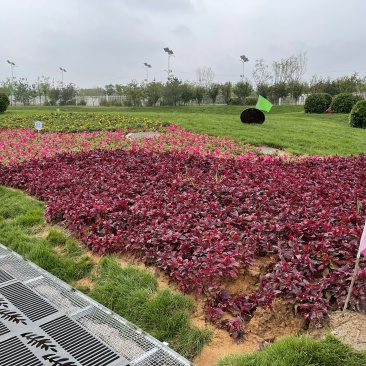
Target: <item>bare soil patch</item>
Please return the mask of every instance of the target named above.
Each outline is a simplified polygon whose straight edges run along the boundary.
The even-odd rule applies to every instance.
[[[230,338],[227,332],[222,330],[216,329],[211,325],[207,324],[204,319],[203,308],[197,310],[193,322],[196,326],[208,326],[214,332],[211,344],[205,346],[201,354],[197,357],[193,361],[196,366],[214,366],[219,359],[230,354],[237,354],[250,353],[260,349],[260,345],[270,343],[290,334],[294,336],[302,334],[310,335],[315,338],[319,338],[330,332],[357,350],[366,350],[366,315],[361,313],[350,311],[346,311],[343,318],[341,311],[335,311],[330,313],[328,318],[323,322],[322,326],[311,324],[308,329],[304,329],[304,321],[302,316],[294,313],[293,305],[283,300],[277,299],[274,304],[274,311],[267,309],[258,308],[250,322],[245,326],[248,333],[247,337],[243,343],[238,343],[234,340]]]

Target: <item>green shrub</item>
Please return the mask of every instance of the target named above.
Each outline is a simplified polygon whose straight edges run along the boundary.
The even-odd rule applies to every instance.
[[[84,99],[82,99],[78,101],[77,105],[82,106],[86,106],[87,104],[86,100]]]
[[[99,103],[100,106],[107,107],[109,106],[109,104],[106,98],[102,98]]]
[[[326,93],[314,93],[312,94],[311,94],[306,98],[304,107],[305,113],[323,113],[329,108],[332,101],[332,97],[330,94]]]
[[[123,105],[121,101],[119,100],[113,100],[109,102],[109,105],[115,107],[122,107]]]
[[[349,119],[351,127],[365,128],[366,126],[366,102],[365,100],[361,100],[356,103],[353,107],[350,114],[350,119]]]
[[[251,97],[247,97],[244,102],[244,105],[253,106],[255,106],[257,102],[257,98]]]
[[[232,97],[227,100],[227,105],[239,105],[241,104],[239,98],[237,97]]]
[[[331,103],[330,107],[333,113],[350,113],[352,108],[361,98],[358,96],[356,96],[351,93],[342,93],[335,96],[334,97]]]
[[[9,105],[10,104],[8,96],[4,93],[0,93],[0,113],[1,113],[5,112]]]
[[[123,106],[128,107],[132,107],[132,102],[129,100],[125,100],[123,104]]]

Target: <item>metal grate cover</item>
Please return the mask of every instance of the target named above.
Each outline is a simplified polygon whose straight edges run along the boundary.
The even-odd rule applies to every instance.
[[[113,361],[119,358],[117,354],[116,354],[99,341],[93,336],[72,320],[66,316],[62,316],[39,327],[42,329],[62,346],[67,351],[71,354],[81,363],[86,366],[104,366],[108,365]]]
[[[42,366],[43,364],[17,337],[12,337],[0,343],[0,351],[1,359],[0,357],[1,366],[18,366],[22,365],[33,366]]]
[[[0,288],[0,294],[4,296],[23,313],[32,321],[36,321],[45,317],[58,311],[55,308],[27,287],[21,283],[17,282]]]
[[[11,331],[4,325],[5,324],[0,323],[0,336],[9,332]]]
[[[194,366],[190,362],[164,344],[80,292],[0,244],[0,366],[36,366],[40,365],[75,366]]]
[[[10,280],[14,279],[13,277],[6,272],[0,269],[0,283],[9,281]]]

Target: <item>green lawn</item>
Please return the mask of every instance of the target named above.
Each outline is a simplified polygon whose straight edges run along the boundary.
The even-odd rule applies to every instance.
[[[328,335],[322,339],[315,340],[307,336],[295,337],[286,337],[252,354],[228,356],[219,361],[215,366],[362,366],[366,365],[366,352],[356,351],[349,346],[344,344],[334,336]]]
[[[365,152],[366,140],[366,130],[350,127],[348,114],[305,114],[302,106],[273,106],[270,113],[265,113],[266,119],[263,124],[243,124],[240,120],[240,112],[247,107],[237,106],[183,106],[181,107],[148,107],[144,108],[88,107],[59,107],[60,111],[104,113],[115,113],[173,123],[181,126],[188,130],[219,136],[227,136],[245,144],[249,144],[257,146],[265,145],[283,149],[292,154],[329,155],[339,155],[346,156],[351,154],[355,155]],[[2,118],[17,114],[28,115],[38,113],[43,113],[55,111],[57,107],[12,107],[0,116],[0,124]]]

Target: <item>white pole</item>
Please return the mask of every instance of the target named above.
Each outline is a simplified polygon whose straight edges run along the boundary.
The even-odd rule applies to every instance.
[[[169,82],[170,74],[170,55],[168,52],[168,71],[167,69],[168,76],[168,80]]]
[[[366,231],[366,219],[365,221],[364,228],[362,234],[357,255],[355,264],[354,273],[351,282],[348,292],[346,300],[343,308],[342,315],[343,317],[348,304],[350,298],[354,283],[356,278],[359,265],[359,262],[361,254],[366,254],[364,253],[365,249]]]
[[[356,278],[359,265],[360,255],[361,254],[360,250],[359,250],[357,255],[354,272],[351,282],[348,292],[346,300],[343,308],[342,315],[344,318],[345,310],[347,309],[348,303],[350,298],[354,283]]]

